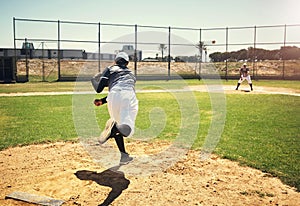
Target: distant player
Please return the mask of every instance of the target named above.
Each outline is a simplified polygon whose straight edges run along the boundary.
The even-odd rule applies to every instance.
[[[238,90],[239,87],[242,82],[246,79],[249,85],[250,85],[251,91],[253,91],[252,83],[251,78],[249,72],[249,68],[248,68],[246,63],[244,63],[242,68],[240,68],[240,78],[237,84],[236,90]]]
[[[124,52],[119,52],[115,59],[115,65],[106,68],[102,73],[97,74],[93,77],[91,81],[94,88],[97,93],[102,92],[105,87],[109,87],[109,92],[107,96],[101,99],[95,99],[94,103],[97,107],[106,103],[108,104],[108,108],[110,119],[106,123],[105,129],[101,134],[99,140],[101,144],[105,143],[109,138],[114,138],[120,152],[121,156],[120,164],[126,164],[133,160],[125,150],[124,139],[123,137],[128,137],[134,133],[134,129],[135,121],[138,110],[138,101],[136,97],[135,90],[135,86],[136,78],[132,73],[127,67],[129,60],[128,55]]]

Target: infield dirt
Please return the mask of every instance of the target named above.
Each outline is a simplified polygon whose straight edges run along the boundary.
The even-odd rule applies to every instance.
[[[24,192],[37,195],[46,196],[66,201],[63,205],[76,205],[89,206],[100,205],[105,201],[113,201],[110,205],[133,205],[137,206],[168,205],[172,206],[193,205],[269,205],[284,205],[295,206],[300,204],[300,194],[295,189],[283,184],[280,180],[268,174],[252,168],[241,166],[237,163],[212,155],[209,159],[201,160],[199,151],[189,151],[184,158],[169,168],[157,173],[147,176],[135,176],[129,175],[104,168],[95,162],[79,143],[69,143],[59,142],[48,144],[9,148],[0,152],[0,205],[33,205],[28,203],[5,198],[5,196],[15,191]],[[156,153],[157,149],[168,146],[169,142],[145,142],[131,141],[126,143],[128,151],[133,155],[142,155],[146,150],[149,154]]]

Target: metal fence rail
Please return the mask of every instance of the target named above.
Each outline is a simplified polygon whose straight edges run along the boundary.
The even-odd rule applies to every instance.
[[[62,80],[69,77],[62,67],[62,57],[61,52],[63,51],[62,44],[76,44],[80,43],[96,45],[97,49],[97,72],[101,72],[101,66],[107,63],[100,56],[104,53],[102,45],[119,45],[130,44],[134,46],[133,69],[138,78],[143,75],[138,73],[138,49],[144,47],[154,47],[161,44],[166,45],[166,74],[163,78],[172,79],[172,52],[176,48],[189,48],[193,50],[199,61],[194,63],[194,72],[188,77],[201,78],[202,73],[201,68],[201,64],[206,63],[207,59],[203,59],[203,54],[207,54],[207,50],[229,52],[231,47],[238,48],[253,47],[254,50],[251,64],[253,72],[253,79],[264,78],[264,75],[257,71],[260,62],[255,61],[256,49],[260,46],[264,47],[271,46],[283,47],[291,45],[296,46],[300,45],[300,35],[293,39],[288,39],[289,34],[294,33],[287,30],[295,27],[300,34],[300,24],[255,26],[237,27],[205,28],[192,28],[164,26],[157,26],[130,24],[115,24],[96,22],[66,21],[53,20],[27,19],[13,17],[13,34],[16,66],[18,61],[17,54],[17,42],[23,41],[28,42],[47,42],[56,44],[57,58],[56,56],[57,65],[57,80]],[[38,23],[54,25],[56,31],[56,37],[48,38],[37,38],[26,31],[21,35],[17,34],[17,23]],[[61,28],[66,25],[79,26],[92,26],[95,30],[94,39],[85,39],[61,38],[65,33]],[[279,29],[281,33],[281,39],[266,41],[258,40],[265,35],[258,34],[265,29]],[[127,34],[130,30],[130,38],[125,40],[124,39],[106,40],[105,32],[122,30],[126,28]],[[236,74],[230,70],[230,61],[222,62],[219,68],[221,77],[226,79],[234,77]],[[152,40],[151,36],[146,40],[140,40],[142,31],[146,32],[147,30],[152,33],[153,29],[166,35],[158,40]],[[246,32],[249,36],[248,40],[237,42],[230,39],[230,33],[235,31]],[[278,76],[266,76],[272,78],[287,79],[291,77],[286,74],[286,59],[277,59],[280,64],[281,74]],[[188,32],[191,37],[185,37],[189,40],[184,42],[177,41],[172,37],[181,31],[185,36]],[[29,73],[28,64],[28,51],[26,50],[26,63],[25,67],[27,78]],[[203,41],[203,47],[197,50],[196,45]],[[300,76],[300,72],[293,73],[293,78]],[[213,44],[210,40],[221,39]],[[165,57],[162,54],[162,59]]]

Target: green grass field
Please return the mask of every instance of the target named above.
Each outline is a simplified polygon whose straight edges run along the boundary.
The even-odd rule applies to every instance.
[[[300,131],[299,127],[300,117],[300,98],[296,96],[257,94],[249,93],[244,95],[236,94],[226,94],[226,107],[227,111],[225,127],[221,139],[214,152],[222,157],[227,158],[272,174],[278,177],[285,183],[295,187],[300,191]],[[0,121],[1,125],[0,150],[18,145],[26,145],[46,142],[65,141],[78,141],[77,135],[74,125],[72,113],[72,95],[60,95],[56,96],[0,97]],[[165,93],[138,93],[138,97],[140,106],[136,124],[140,128],[147,128],[150,124],[148,116],[151,108],[156,107],[162,108],[168,117],[166,128],[158,135],[158,139],[165,139],[170,140],[178,133],[180,125],[180,117],[177,103],[172,95]],[[211,118],[211,110],[210,97],[208,93],[194,92],[198,104],[200,115],[200,126],[197,138],[192,148],[200,150],[207,134]],[[72,91],[75,83],[61,83],[31,83],[7,85],[0,85],[0,93],[43,91]],[[258,81],[257,85],[262,83],[268,86],[286,87],[299,89],[299,82],[287,81],[289,82],[275,81],[266,82]],[[103,106],[97,110],[97,117],[102,127],[108,117],[107,108]],[[196,80],[189,80],[188,85],[196,85],[203,82]],[[176,88],[176,81],[162,81],[157,84],[172,83]],[[150,83],[138,82],[137,87],[142,87]],[[233,80],[231,84],[236,84]]]

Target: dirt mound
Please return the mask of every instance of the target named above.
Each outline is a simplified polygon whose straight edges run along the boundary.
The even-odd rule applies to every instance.
[[[95,205],[112,202],[113,205],[194,205],[296,205],[300,202],[300,194],[290,187],[282,184],[280,180],[260,171],[247,167],[242,167],[238,163],[223,159],[213,155],[210,159],[201,160],[199,151],[189,151],[185,157],[174,165],[163,171],[147,176],[132,176],[116,171],[118,167],[107,169],[94,162],[79,143],[59,143],[10,148],[0,152],[0,172],[1,176],[0,189],[0,205],[32,205],[30,204],[5,198],[5,196],[15,191],[19,191],[64,200],[66,205]],[[141,155],[146,151],[156,152],[156,148],[166,146],[165,142],[159,142],[145,143],[132,141],[127,143],[127,149],[133,155]]]

